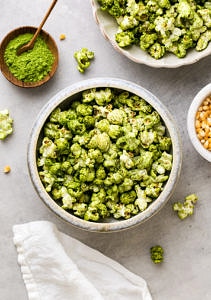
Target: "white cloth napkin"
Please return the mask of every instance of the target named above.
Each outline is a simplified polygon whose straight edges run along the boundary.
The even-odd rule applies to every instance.
[[[28,294],[29,300],[89,300],[100,300],[104,299],[113,300],[134,300],[152,300],[150,293],[145,280],[129,271],[118,263],[102,254],[98,251],[91,248],[77,240],[59,231],[55,225],[47,221],[37,221],[13,226],[14,240],[18,255],[18,262],[21,268],[23,278]]]

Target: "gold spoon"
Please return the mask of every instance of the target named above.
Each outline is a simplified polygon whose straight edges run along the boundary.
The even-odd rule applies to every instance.
[[[27,51],[33,49],[35,41],[39,34],[43,26],[51,12],[55,5],[57,1],[58,0],[54,0],[51,5],[41,23],[37,29],[34,35],[30,41],[26,44],[21,47],[17,50],[17,55],[23,54],[22,53]]]

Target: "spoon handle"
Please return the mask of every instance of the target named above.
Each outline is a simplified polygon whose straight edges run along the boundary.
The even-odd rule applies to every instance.
[[[57,0],[54,0],[51,5],[43,19],[41,23],[37,29],[32,39],[31,40],[30,44],[33,44],[40,32],[47,19],[51,12],[57,2]]]

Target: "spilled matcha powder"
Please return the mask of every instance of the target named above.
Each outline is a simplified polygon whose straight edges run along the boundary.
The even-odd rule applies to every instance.
[[[19,57],[16,53],[17,49],[31,40],[33,34],[29,33],[24,33],[15,38],[9,42],[5,50],[4,59],[11,73],[18,79],[24,82],[36,82],[42,80],[50,71],[52,67],[54,61],[54,57],[44,40],[41,36],[38,36],[34,45],[34,49],[22,53]]]

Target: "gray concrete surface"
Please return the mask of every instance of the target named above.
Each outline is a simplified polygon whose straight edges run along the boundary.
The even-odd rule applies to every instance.
[[[92,14],[90,0],[60,0],[56,5],[44,28],[54,37],[58,45],[60,56],[59,68],[54,78],[48,83],[37,89],[22,89],[11,84],[0,73],[0,109],[8,108],[14,120],[14,131],[13,135],[0,144],[0,264],[1,268],[0,277],[0,300],[26,300],[27,296],[17,261],[17,254],[13,244],[12,235],[12,225],[38,220],[48,220],[54,222],[60,230],[96,249],[120,263],[136,274],[142,276],[147,282],[154,300],[211,300],[211,294],[211,165],[197,154],[189,140],[186,125],[186,119],[189,106],[196,93],[205,85],[211,81],[211,60],[210,56],[192,65],[182,67],[175,69],[156,69],[135,63],[117,53],[109,43],[101,34]],[[183,144],[183,162],[181,175],[177,188],[169,201],[157,215],[142,225],[123,232],[107,234],[91,233],[78,230],[68,225],[53,215],[38,197],[32,185],[27,168],[27,146],[32,125],[39,111],[48,100],[60,90],[78,81],[99,76],[108,76],[121,78],[132,81],[143,86],[160,98],[174,116],[179,126]],[[9,0],[5,1],[1,0],[0,39],[4,37],[9,31],[20,26],[27,25],[38,26],[51,1]],[[197,194],[199,199],[193,216],[183,221],[179,220],[172,210],[172,203],[179,200],[183,200],[186,195],[193,192]],[[73,53],[82,47],[86,47],[95,52],[95,59],[85,74],[81,74],[77,71]],[[151,262],[149,252],[150,246],[161,243],[165,250],[165,262],[161,265],[155,265]],[[11,165],[11,172],[6,175],[2,172],[5,164]],[[59,37],[62,32],[66,35],[66,40],[60,42]]]

